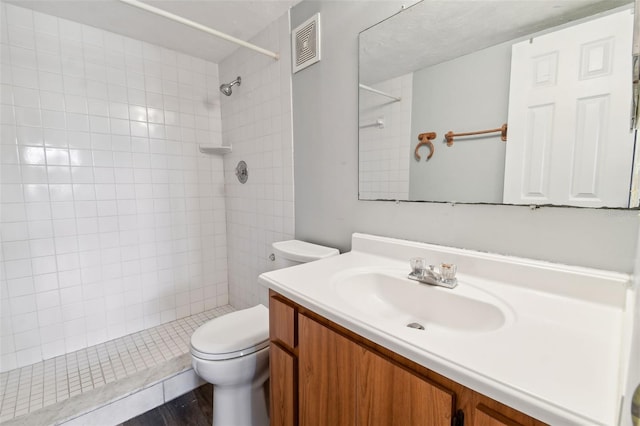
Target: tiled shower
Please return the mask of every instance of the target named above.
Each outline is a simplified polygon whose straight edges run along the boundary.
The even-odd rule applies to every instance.
[[[410,153],[413,74],[410,73],[375,84],[373,88],[400,98],[403,102],[398,102],[364,90],[360,89],[359,108],[360,113],[359,134],[360,138],[359,179],[361,183],[359,195],[362,199],[410,199],[409,188],[410,160],[414,156]],[[424,162],[428,152],[425,148],[425,153],[420,153]]]
[[[289,41],[289,16],[284,15],[255,37],[254,42],[281,55],[278,61],[247,50],[240,50],[220,64],[220,79],[225,82],[233,80],[239,74],[242,78],[242,86],[235,89],[230,97],[221,96],[223,141],[232,145],[233,152],[225,157],[225,193],[227,220],[227,247],[229,271],[229,293],[231,305],[239,309],[260,303],[267,304],[267,290],[256,284],[256,278],[262,272],[273,268],[270,258],[272,242],[292,239],[294,235],[292,110],[291,105],[291,65]],[[248,164],[249,176],[246,184],[240,184],[235,175],[235,168],[239,160],[243,160]]]
[[[227,303],[225,253],[216,251],[216,242],[225,236],[222,160],[200,156],[197,145],[221,140],[217,65],[138,41],[7,4],[3,13],[2,58],[2,283],[2,371],[56,356]]]
[[[289,18],[284,15],[255,38],[282,54],[280,62],[238,50],[219,65],[140,41],[2,2],[1,42],[1,212],[1,371],[5,371],[59,356],[228,304],[240,309],[264,301],[266,292],[258,287],[256,275],[271,268],[270,243],[293,237],[293,184],[289,41]],[[218,85],[239,75],[244,79],[229,99],[219,93]],[[232,145],[233,153],[223,156],[200,154],[198,146],[214,146]],[[243,186],[234,177],[235,164],[242,159],[249,165],[249,181]]]

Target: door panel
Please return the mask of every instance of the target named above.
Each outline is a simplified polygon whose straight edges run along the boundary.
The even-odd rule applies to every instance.
[[[594,207],[628,207],[634,146],[634,134],[629,129],[631,102],[630,76],[633,17],[630,10],[625,10],[514,44],[512,54],[509,108],[509,135],[506,152],[505,169],[504,202],[518,204],[549,204]]]

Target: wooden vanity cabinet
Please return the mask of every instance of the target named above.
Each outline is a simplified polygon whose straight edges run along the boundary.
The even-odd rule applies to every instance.
[[[270,341],[270,417],[271,425],[297,425],[297,400],[298,387],[297,383],[298,371],[298,361],[296,351],[296,334],[297,313],[291,304],[284,303],[270,293],[269,313]]]
[[[395,424],[409,425],[418,424],[437,426],[450,426],[454,403],[453,393],[440,387],[369,350],[303,314],[298,315],[298,360],[299,420],[301,425],[376,425],[385,426]]]
[[[448,379],[386,349],[294,303],[270,290],[270,341],[271,425],[291,426],[336,425],[370,425],[481,426],[540,426],[545,424],[536,420]]]
[[[348,339],[303,315],[298,314],[298,370],[299,418],[300,424],[339,425],[355,425],[356,415],[357,345]]]
[[[362,356],[358,359],[357,396],[357,425],[376,425],[383,426],[396,424],[417,425],[451,426],[455,405],[455,395],[453,391],[445,388],[369,350],[360,348]]]

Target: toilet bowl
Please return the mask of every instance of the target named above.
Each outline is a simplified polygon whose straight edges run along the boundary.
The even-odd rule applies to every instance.
[[[269,426],[268,401],[269,354],[269,318],[268,309],[261,304],[250,308],[236,311],[211,320],[197,328],[191,337],[190,349],[194,371],[203,379],[214,385],[213,408],[213,425],[218,426]],[[276,261],[276,268],[291,266],[338,254],[338,250],[295,240],[273,243]]]
[[[213,424],[217,426],[227,426],[248,425],[265,426],[269,424],[267,391],[266,390],[269,368],[269,348],[268,309],[261,304],[252,308],[236,311],[209,321],[198,328],[192,335],[190,347],[194,371],[204,380],[214,385]]]

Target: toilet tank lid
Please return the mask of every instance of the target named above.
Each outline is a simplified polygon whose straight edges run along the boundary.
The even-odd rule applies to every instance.
[[[276,254],[293,261],[302,262],[308,262],[325,258],[337,255],[339,255],[339,250],[337,249],[297,240],[289,240],[287,241],[274,242],[272,246]]]
[[[235,311],[208,321],[195,330],[191,337],[191,347],[202,353],[211,354],[222,354],[234,352],[253,347],[269,339],[269,318],[268,309],[262,305],[258,305],[251,308]]]

